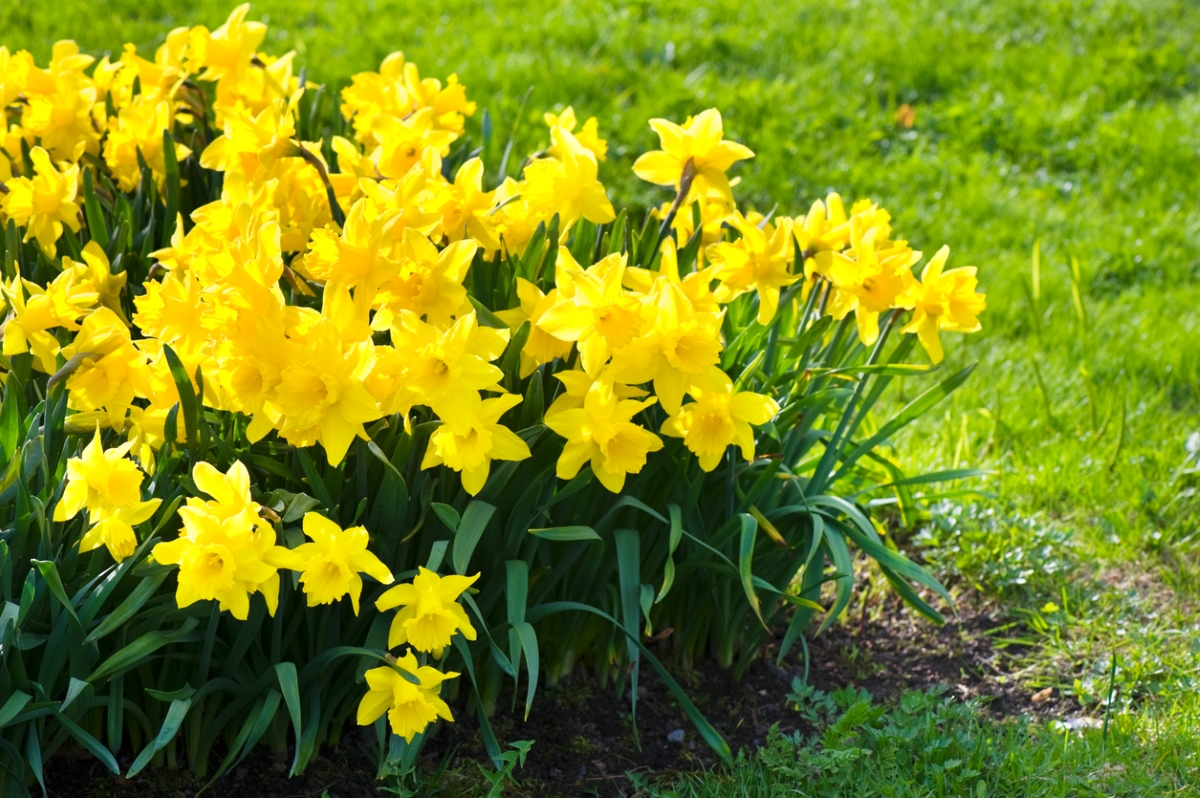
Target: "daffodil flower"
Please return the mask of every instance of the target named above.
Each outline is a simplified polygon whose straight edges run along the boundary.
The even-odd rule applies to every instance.
[[[500,416],[523,400],[519,395],[505,394],[499,397],[483,400],[476,391],[465,394],[452,404],[442,406],[442,425],[431,434],[429,445],[421,464],[422,469],[444,464],[455,471],[461,472],[463,488],[471,495],[477,495],[487,482],[492,459],[517,461],[529,458],[531,454],[527,444],[517,435],[499,423]]]
[[[15,177],[6,183],[7,192],[0,195],[0,210],[19,226],[25,228],[24,242],[34,239],[48,258],[55,258],[55,246],[65,227],[78,233],[81,226],[79,219],[80,203],[77,196],[80,166],[76,165],[66,166],[60,171],[51,160],[50,154],[41,147],[33,147],[29,154],[34,168],[34,177]]]
[[[126,456],[132,444],[127,443],[105,451],[97,428],[92,440],[84,449],[81,456],[68,459],[64,493],[54,509],[53,521],[67,521],[86,509],[91,527],[80,542],[80,551],[86,552],[104,545],[118,562],[132,554],[138,543],[132,527],[149,519],[159,507],[161,499],[142,501],[141,486],[145,475]]]
[[[361,725],[370,725],[386,713],[392,732],[409,743],[439,717],[450,722],[454,720],[449,706],[438,695],[441,683],[447,679],[458,677],[458,672],[442,673],[430,666],[418,666],[415,655],[409,652],[396,660],[395,667],[380,667],[367,670],[365,676],[369,689],[361,701],[357,711],[357,722]]]
[[[343,530],[334,522],[317,513],[309,512],[303,517],[303,532],[312,541],[300,545],[276,561],[289,561],[288,568],[302,572],[300,579],[310,607],[322,604],[331,604],[349,594],[355,615],[359,614],[359,604],[363,583],[359,573],[366,573],[383,584],[391,584],[394,579],[389,569],[368,549],[369,535],[365,527],[359,526]]]
[[[560,127],[552,129],[552,137],[558,157],[538,159],[529,164],[524,170],[525,186],[523,193],[533,209],[547,216],[558,213],[564,229],[582,217],[596,224],[604,224],[615,219],[615,212],[603,186],[597,178],[598,171],[596,157],[593,152],[583,146],[571,133]]]
[[[613,349],[626,345],[639,334],[644,324],[639,301],[625,292],[622,287],[626,257],[624,253],[611,255],[586,269],[580,268],[564,247],[560,251],[557,278],[558,300],[542,313],[537,323],[540,328],[559,340],[578,343],[583,368],[590,374],[596,375],[607,362]]]
[[[178,565],[176,604],[182,608],[201,600],[217,600],[221,610],[228,610],[236,619],[247,620],[250,596],[257,591],[263,595],[272,616],[277,608],[280,582],[277,569],[290,567],[295,558],[287,548],[276,545],[275,531],[257,516],[259,505],[249,496],[249,473],[241,462],[235,462],[224,475],[202,461],[194,467],[192,476],[198,488],[213,499],[192,498],[178,511],[184,527],[177,540],[156,544],[150,555],[159,563]]]
[[[687,392],[695,401],[685,404],[663,424],[661,432],[666,435],[683,438],[685,446],[698,457],[702,469],[709,472],[715,469],[728,446],[737,445],[746,461],[754,460],[755,446],[752,425],[763,425],[772,419],[780,410],[778,403],[770,397],[751,392],[735,391],[732,380],[718,368],[712,368]]]
[[[476,632],[458,601],[462,593],[479,578],[479,574],[470,577],[455,575],[443,577],[425,567],[421,567],[412,582],[396,585],[382,594],[376,602],[377,610],[384,611],[401,608],[392,621],[389,633],[388,647],[393,648],[408,643],[416,649],[439,658],[455,633],[460,631],[467,640],[476,640]]]
[[[944,245],[930,260],[922,272],[921,281],[910,286],[908,290],[898,301],[899,305],[913,310],[913,317],[901,330],[906,333],[915,333],[934,364],[939,363],[945,358],[939,335],[940,330],[969,333],[982,329],[977,316],[986,308],[985,295],[977,291],[976,267],[964,267],[943,271],[950,249]]]
[[[545,312],[558,301],[557,288],[545,294],[533,283],[517,277],[517,294],[520,304],[517,308],[497,311],[496,315],[514,331],[527,321],[531,324],[528,338],[520,353],[520,376],[523,380],[541,365],[566,356],[571,352],[572,343],[556,338],[537,325]]]
[[[657,401],[654,397],[642,401],[618,398],[611,382],[597,381],[589,388],[582,407],[557,412],[545,419],[546,426],[568,440],[557,462],[557,476],[563,479],[572,479],[583,466],[590,461],[594,474],[606,488],[615,493],[621,492],[628,473],[639,473],[645,465],[647,454],[662,448],[662,441],[655,434],[631,421],[634,416]]]
[[[782,219],[769,234],[736,211],[729,222],[742,234],[738,241],[717,243],[707,248],[708,256],[715,266],[715,277],[721,284],[715,295],[720,302],[728,302],[746,292],[756,291],[759,303],[757,317],[759,324],[766,325],[773,319],[778,307],[781,289],[801,278],[791,273],[789,268],[794,252],[790,219]]]
[[[633,171],[638,177],[656,185],[671,186],[679,190],[689,162],[694,176],[686,203],[698,196],[704,196],[708,189],[715,189],[723,196],[732,199],[732,192],[726,172],[737,161],[754,157],[754,153],[744,145],[723,139],[723,123],[720,112],[714,108],[688,118],[682,127],[665,119],[650,119],[650,126],[659,136],[662,149],[645,153],[634,162]]]

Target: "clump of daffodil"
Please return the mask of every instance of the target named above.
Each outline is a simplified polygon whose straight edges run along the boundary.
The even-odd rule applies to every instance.
[[[588,390],[581,406],[546,415],[545,424],[567,441],[557,463],[557,475],[563,479],[572,479],[586,463],[590,462],[594,474],[607,489],[615,493],[620,492],[629,473],[639,473],[646,463],[647,454],[662,449],[662,441],[655,434],[633,422],[632,418],[658,400],[654,397],[644,400],[620,399],[611,382],[597,379]]]
[[[901,330],[906,333],[915,333],[934,364],[940,363],[944,356],[939,334],[941,330],[970,333],[982,329],[977,316],[987,307],[985,295],[977,291],[976,267],[962,267],[945,271],[944,267],[949,255],[949,246],[943,246],[929,261],[922,273],[921,280],[911,285],[898,301],[899,306],[914,310],[912,318]]]
[[[735,391],[732,381],[721,369],[712,368],[688,390],[694,401],[685,404],[662,425],[662,434],[683,438],[684,444],[697,457],[703,471],[713,471],[730,445],[737,445],[746,461],[754,460],[755,444],[752,425],[759,426],[771,420],[780,410],[778,403],[770,397],[747,391]]]
[[[391,584],[394,579],[389,569],[368,549],[369,535],[365,527],[359,526],[343,530],[334,522],[315,512],[308,512],[303,519],[303,531],[310,541],[291,550],[289,555],[278,552],[278,562],[286,561],[289,569],[301,572],[300,582],[307,597],[308,607],[334,603],[349,594],[355,615],[359,614],[359,604],[363,583],[359,573],[365,573],[383,584]]]
[[[357,720],[360,725],[370,725],[386,713],[392,732],[409,742],[440,717],[450,722],[454,720],[449,707],[439,696],[441,682],[458,676],[457,672],[443,673],[430,666],[419,666],[413,653],[409,652],[396,660],[394,667],[380,667],[367,670],[365,676],[369,689],[358,706]]]
[[[460,595],[479,578],[479,574],[470,577],[455,575],[443,577],[424,567],[420,567],[418,574],[411,582],[397,585],[386,591],[376,602],[377,609],[385,611],[400,607],[391,624],[388,643],[390,649],[407,643],[417,650],[439,658],[455,633],[460,633],[468,640],[476,640],[476,632],[458,601]]]
[[[53,516],[54,521],[67,521],[85,509],[91,526],[80,542],[80,551],[85,552],[104,546],[118,563],[132,554],[138,542],[132,527],[149,519],[159,507],[161,499],[142,500],[141,489],[144,473],[126,456],[131,446],[130,442],[105,451],[98,428],[92,440],[79,456],[68,459],[64,493],[55,508]]]
[[[260,518],[258,504],[251,499],[249,472],[239,460],[224,475],[208,463],[198,462],[192,472],[193,482],[212,499],[190,498],[178,512],[184,527],[177,540],[157,544],[150,554],[159,563],[179,566],[176,602],[182,608],[201,600],[213,600],[241,621],[248,617],[250,596],[256,592],[262,593],[272,616],[278,604],[280,580],[277,569],[290,567],[295,558],[285,547],[277,546],[275,530]]]
[[[674,187],[677,192],[683,190],[687,175],[691,176],[690,189],[686,203],[696,196],[703,197],[709,189],[714,189],[723,196],[732,199],[732,190],[726,172],[737,161],[754,157],[754,153],[744,145],[724,139],[723,122],[719,111],[713,107],[687,119],[682,127],[665,119],[650,119],[650,126],[659,136],[662,149],[645,153],[634,163],[633,170],[638,177],[654,184]]]

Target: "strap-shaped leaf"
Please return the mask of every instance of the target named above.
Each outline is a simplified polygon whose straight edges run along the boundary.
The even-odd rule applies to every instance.
[[[452,560],[455,572],[461,575],[466,573],[472,555],[481,537],[496,509],[492,504],[479,500],[474,500],[469,503],[455,532],[452,553]]]
[[[601,536],[588,526],[564,526],[548,528],[538,528],[528,529],[529,533],[544,540],[557,541],[581,541],[602,540]]]
[[[759,599],[754,589],[754,579],[752,571],[754,547],[757,535],[757,523],[754,517],[743,512],[739,517],[740,530],[738,554],[738,570],[742,587],[751,608],[763,627],[768,628],[763,618]]]
[[[191,705],[191,699],[177,699],[171,703],[158,734],[139,754],[126,774],[126,778],[131,778],[143,769],[151,760],[156,753],[166,747],[175,737]]]

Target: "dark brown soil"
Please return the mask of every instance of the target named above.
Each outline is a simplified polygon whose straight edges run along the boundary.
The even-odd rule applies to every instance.
[[[644,667],[640,681],[636,737],[628,699],[581,673],[539,692],[529,721],[503,707],[492,721],[500,742],[535,741],[524,768],[518,772],[522,795],[536,796],[617,796],[632,793],[626,772],[661,775],[709,766],[718,761],[652,670]],[[939,628],[888,600],[863,617],[835,627],[810,642],[809,682],[824,691],[846,686],[863,687],[880,699],[891,699],[903,691],[943,684],[959,697],[980,699],[998,716],[1064,714],[1072,709],[1053,696],[1033,696],[1011,672],[1010,652],[996,649],[989,634],[1004,621],[987,608],[965,608],[962,615]],[[808,731],[785,699],[793,678],[804,674],[803,657],[797,647],[779,667],[770,648],[739,679],[709,663],[675,676],[734,750],[762,743],[772,723],[787,731]],[[317,798],[326,790],[330,798],[388,795],[375,780],[374,758],[365,735],[355,731],[339,748],[316,757],[303,777],[289,779],[266,751],[258,752],[213,786],[208,795],[256,798]],[[200,786],[187,771],[145,771],[131,782],[111,775],[92,759],[70,757],[69,751],[47,762],[48,794],[65,798],[194,796]],[[443,794],[457,798],[480,788],[473,763],[486,760],[477,728],[465,710],[457,710],[460,722],[444,728],[427,744],[423,759],[431,772],[445,766]]]

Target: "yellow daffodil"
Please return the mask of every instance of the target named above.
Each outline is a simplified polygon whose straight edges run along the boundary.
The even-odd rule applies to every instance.
[[[122,191],[133,192],[138,188],[141,178],[141,167],[138,155],[151,168],[160,192],[164,189],[166,178],[165,156],[163,148],[164,132],[171,131],[174,124],[174,114],[171,102],[166,99],[154,101],[138,96],[128,107],[121,109],[115,121],[110,126],[104,147],[105,160]],[[174,143],[175,158],[182,162],[192,151],[181,143]]]
[[[292,105],[281,98],[256,115],[244,110],[229,108],[224,115],[223,135],[212,141],[200,156],[201,167],[224,172],[235,172],[250,176],[258,175],[260,169],[270,169],[282,158],[297,157],[300,153],[295,138],[296,132]]]
[[[103,408],[108,412],[111,425],[118,429],[123,428],[125,416],[134,399],[149,393],[149,375],[144,354],[132,343],[129,330],[117,315],[107,308],[101,307],[85,318],[72,344],[62,349],[62,356],[77,365],[67,380],[68,406],[77,410],[95,410]]]
[[[871,227],[864,232],[858,217],[851,217],[851,248],[844,253],[827,250],[818,253],[815,259],[817,272],[827,277],[839,291],[829,303],[829,312],[837,319],[844,318],[851,311],[855,312],[859,336],[865,345],[873,345],[879,336],[878,315],[896,306],[897,299],[914,283],[910,268],[921,259],[921,253],[911,250],[904,241],[878,240],[879,227]]]
[[[455,575],[443,577],[424,567],[420,567],[417,575],[411,582],[397,585],[387,590],[376,602],[377,610],[384,611],[401,608],[392,621],[389,633],[388,647],[393,648],[407,643],[417,650],[439,657],[456,632],[461,632],[466,640],[476,640],[476,632],[458,601],[460,595],[479,578],[479,574],[470,577]]]
[[[178,512],[185,528],[176,540],[157,544],[150,554],[157,563],[179,565],[176,601],[181,608],[201,600],[217,600],[221,610],[228,610],[236,618],[243,621],[248,617],[250,595],[260,591],[266,601],[269,613],[273,615],[278,604],[279,584],[278,567],[288,567],[293,557],[286,548],[275,545],[275,531],[257,517],[258,504],[252,501],[249,491],[249,474],[240,462],[235,462],[225,475],[204,463],[197,464],[192,477],[200,489],[214,500],[191,499]]]
[[[568,441],[557,463],[557,475],[564,479],[572,479],[584,464],[590,461],[595,475],[607,489],[615,493],[623,489],[626,473],[639,473],[645,464],[647,454],[662,449],[662,441],[650,431],[632,422],[632,417],[657,401],[654,397],[641,401],[617,398],[611,383],[597,381],[589,388],[582,407],[559,412],[545,419],[546,425]]]
[[[564,228],[568,227],[581,217],[597,224],[607,223],[615,219],[615,213],[603,186],[597,179],[598,170],[596,156],[586,148],[570,133],[559,126],[552,130],[552,139],[559,155],[555,158],[537,159],[526,167],[523,195],[535,212],[544,214],[547,218],[557,213]]]
[[[410,310],[431,324],[441,327],[448,326],[454,317],[470,311],[470,303],[462,283],[478,248],[476,242],[468,240],[457,241],[440,251],[421,233],[410,228],[405,230],[403,240],[397,249],[396,258],[400,265],[398,274],[382,284],[376,297],[376,303],[396,315],[402,310]]]
[[[373,152],[371,157],[379,173],[384,177],[398,179],[403,177],[423,159],[427,149],[440,156],[448,154],[450,145],[457,137],[456,133],[435,127],[436,118],[432,109],[423,108],[403,119],[390,116],[382,116],[376,119],[377,136],[382,142]]]
[[[579,144],[593,153],[597,161],[605,162],[607,152],[607,142],[598,136],[598,123],[595,117],[588,118],[577,133],[575,129],[578,123],[574,108],[568,105],[559,115],[548,112],[543,115],[544,122],[552,129],[558,127],[574,135]],[[546,152],[553,157],[560,157],[562,149],[555,143]]]
[[[317,513],[309,512],[303,517],[303,532],[312,540],[293,549],[287,557],[289,569],[303,572],[300,579],[310,607],[335,602],[348,594],[356,616],[359,612],[359,602],[363,584],[359,573],[366,573],[384,585],[395,581],[390,571],[368,548],[369,536],[365,527],[359,526],[343,530],[334,522]]]
[[[77,285],[95,293],[97,302],[111,310],[124,320],[124,312],[121,305],[121,295],[126,283],[128,275],[125,271],[114,275],[107,255],[97,242],[92,239],[82,249],[83,263],[76,262],[67,256],[62,259],[64,273],[72,271]]]
[[[558,299],[538,319],[537,326],[552,336],[566,342],[578,342],[583,367],[589,374],[596,375],[609,359],[612,351],[629,343],[639,334],[643,325],[639,300],[623,290],[622,283],[627,257],[625,253],[615,253],[584,270],[574,260],[564,246],[560,249],[557,270]]]
[[[368,221],[366,214],[368,207],[366,203],[360,202],[354,204],[340,233],[334,228],[315,229],[309,241],[309,251],[304,260],[304,268],[312,278],[352,288],[361,284],[366,285],[372,293],[378,285],[399,270],[399,264],[388,257],[391,239],[395,214],[383,214]]]
[[[482,191],[484,164],[479,158],[472,158],[459,167],[453,182],[445,186],[430,203],[429,207],[435,210],[442,218],[441,228],[447,240],[451,242],[467,238],[474,239],[485,251],[496,251],[500,246],[491,216],[494,205],[494,192]]]
[[[501,416],[523,400],[519,395],[509,394],[484,400],[476,392],[469,392],[451,405],[443,404],[440,416],[443,424],[431,434],[429,445],[421,464],[422,469],[444,464],[455,471],[461,472],[463,488],[471,495],[477,495],[487,482],[492,459],[518,461],[531,457],[529,447],[520,437],[498,422]]]
[[[477,326],[475,312],[461,316],[445,332],[423,322],[412,311],[402,311],[390,330],[394,347],[405,353],[403,378],[411,397],[411,404],[421,404],[431,407],[441,415],[458,415],[466,409],[477,391],[498,389],[497,383],[503,376],[502,370],[491,363],[502,355],[509,338],[509,331]]]
[[[754,153],[744,145],[723,139],[723,123],[720,112],[714,108],[688,118],[682,127],[665,119],[650,119],[650,126],[659,136],[662,149],[645,153],[634,164],[633,171],[640,178],[656,185],[671,186],[680,191],[684,174],[689,171],[694,175],[687,202],[713,188],[726,198],[732,199],[732,192],[726,172],[737,161],[754,157]]]
[[[77,233],[81,227],[79,219],[80,204],[77,198],[79,179],[79,165],[66,166],[60,171],[51,160],[49,153],[41,147],[34,147],[29,154],[35,173],[34,177],[18,177],[6,182],[7,192],[0,196],[0,208],[6,216],[25,229],[24,241],[35,239],[48,258],[54,258],[56,243],[62,234],[64,226]]]
[[[698,313],[679,285],[665,279],[657,285],[650,305],[655,320],[642,334],[614,352],[609,373],[615,381],[630,384],[640,384],[653,381],[655,393],[667,414],[676,413],[692,380],[719,362],[722,347],[720,333],[721,315],[713,313]]]
[[[100,133],[92,115],[98,99],[95,86],[82,74],[71,71],[56,74],[53,79],[54,90],[46,93],[33,93],[28,98],[28,106],[22,115],[21,125],[39,140],[41,146],[59,161],[77,161],[83,153],[98,154]]]
[[[354,437],[366,438],[363,423],[379,418],[381,413],[375,400],[362,384],[372,362],[371,341],[346,345],[334,320],[323,318],[304,335],[287,343],[286,365],[282,368],[275,391],[274,403],[284,416],[279,434],[295,445],[312,445],[319,441],[325,449],[330,465],[340,464]]]
[[[60,349],[58,341],[49,330],[60,327],[70,330],[79,330],[77,319],[96,303],[97,295],[91,286],[78,284],[75,271],[63,271],[44,289],[36,284],[16,276],[7,284],[0,282],[0,295],[6,302],[11,313],[4,324],[2,352],[7,357],[30,351],[33,355],[35,366],[46,373],[54,373],[57,368],[56,357]]]
[[[214,81],[228,77],[236,77],[240,71],[248,68],[267,32],[267,26],[260,22],[247,22],[246,18],[251,5],[247,3],[238,6],[232,11],[224,24],[213,32],[200,25],[192,29],[189,36],[187,59],[188,72],[198,73],[201,80]]]
[[[934,364],[940,363],[944,356],[939,334],[941,330],[970,333],[982,329],[977,316],[987,307],[985,295],[977,291],[976,267],[964,267],[943,271],[950,252],[948,246],[943,246],[930,260],[923,271],[920,282],[913,283],[898,301],[899,306],[913,309],[913,317],[901,330],[906,333],[915,333]]]
[[[457,677],[457,673],[442,673],[429,666],[418,666],[415,656],[410,652],[396,660],[395,667],[382,667],[366,670],[365,677],[369,690],[360,703],[357,712],[357,722],[361,725],[370,725],[386,713],[392,732],[409,743],[439,717],[453,723],[453,717],[449,707],[439,696],[440,686],[444,680]]]
[[[80,552],[86,552],[104,545],[117,562],[131,555],[138,544],[132,527],[149,519],[161,504],[160,498],[142,502],[141,487],[144,475],[126,455],[131,447],[129,443],[108,450],[104,450],[98,428],[92,440],[79,456],[68,459],[64,493],[55,508],[53,516],[54,521],[65,521],[75,517],[82,509],[87,511],[91,527],[80,542]]]
[[[537,325],[544,313],[557,302],[558,297],[556,288],[545,295],[533,282],[517,277],[517,294],[520,304],[517,308],[495,312],[514,332],[526,321],[530,322],[530,331],[520,355],[520,378],[525,378],[541,365],[566,356],[571,350],[573,343],[556,338]]]
[[[663,424],[661,433],[683,438],[685,446],[698,457],[702,469],[709,472],[715,469],[728,446],[737,445],[746,461],[754,460],[755,445],[752,425],[762,425],[771,420],[780,410],[778,403],[772,398],[752,392],[735,391],[732,381],[721,369],[712,368],[687,391],[695,401],[685,404]]]
[[[708,248],[708,256],[716,268],[714,275],[721,284],[716,294],[719,301],[728,302],[746,292],[756,291],[758,298],[757,321],[765,326],[772,320],[778,307],[781,289],[797,281],[801,277],[790,273],[789,266],[794,254],[790,219],[783,219],[769,234],[735,211],[729,222],[742,234],[738,241],[717,243]]]

